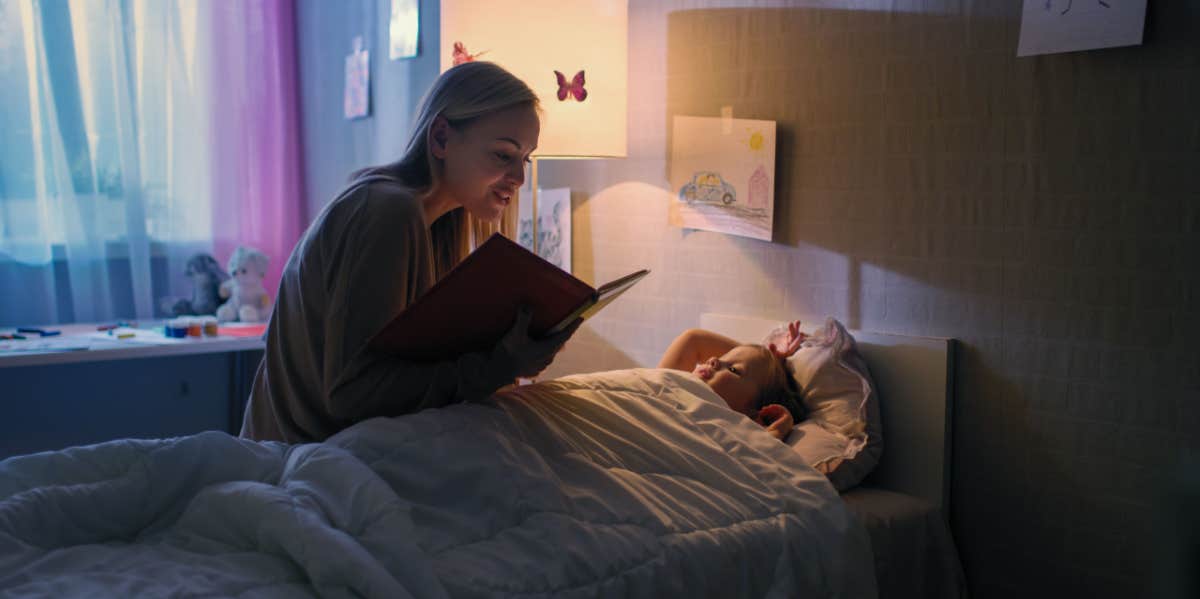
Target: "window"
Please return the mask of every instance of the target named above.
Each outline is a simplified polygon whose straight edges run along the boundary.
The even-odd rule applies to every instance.
[[[49,261],[53,245],[122,241],[145,238],[168,242],[196,242],[211,239],[211,213],[206,191],[208,151],[203,65],[197,60],[196,3],[165,0],[72,0],[68,2],[34,2],[30,0],[0,0],[0,86],[7,91],[0,98],[0,251],[19,261]]]
[[[183,266],[193,253],[209,253],[223,263],[237,246],[248,244],[282,261],[300,234],[303,199],[300,194],[293,2],[286,0],[256,2],[176,0],[0,0],[0,225],[0,323],[32,324],[166,316],[160,306],[191,291]],[[267,288],[277,283],[278,267],[272,267]]]

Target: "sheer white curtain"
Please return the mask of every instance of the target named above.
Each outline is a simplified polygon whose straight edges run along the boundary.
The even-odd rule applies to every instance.
[[[211,247],[212,224],[208,187],[207,113],[200,104],[205,96],[195,64],[198,22],[195,2],[167,0],[72,0],[68,2],[0,0],[0,191],[0,325],[8,325],[153,317],[155,297],[171,294],[185,254]]]

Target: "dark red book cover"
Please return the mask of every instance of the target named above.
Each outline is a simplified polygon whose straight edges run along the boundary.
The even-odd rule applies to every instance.
[[[519,305],[529,306],[533,313],[531,333],[536,339],[566,319],[595,303],[598,297],[596,289],[500,234],[494,234],[432,287],[428,292],[394,318],[370,343],[372,349],[389,352],[413,361],[437,361],[449,359],[468,352],[489,351],[513,325]]]

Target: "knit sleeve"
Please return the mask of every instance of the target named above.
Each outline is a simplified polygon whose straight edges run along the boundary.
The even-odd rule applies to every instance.
[[[367,344],[388,322],[424,293],[433,283],[432,248],[418,201],[404,193],[396,193],[393,186],[371,185],[358,192],[367,194],[348,218],[342,240],[329,246],[326,275],[330,300],[328,313],[324,315],[325,349],[322,398],[329,416],[347,425],[370,417],[396,415],[444,405],[457,400],[472,399],[489,394],[499,386],[489,355],[474,353],[443,362],[412,362],[370,349]]]

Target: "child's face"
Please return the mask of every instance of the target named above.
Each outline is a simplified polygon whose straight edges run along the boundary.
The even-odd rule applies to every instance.
[[[765,352],[752,346],[738,346],[720,357],[713,357],[696,365],[692,372],[703,380],[726,401],[727,405],[732,409],[753,418],[756,412],[755,405],[758,396],[765,383],[769,368],[768,357]]]

